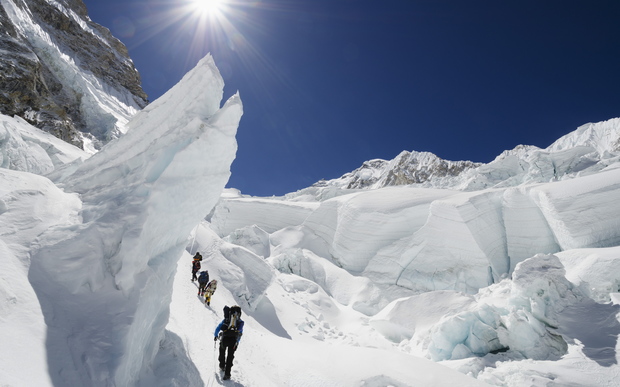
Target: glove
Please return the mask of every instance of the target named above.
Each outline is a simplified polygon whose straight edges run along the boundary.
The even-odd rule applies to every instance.
[[[214,336],[214,341],[217,341],[218,339],[218,337],[216,336]]]

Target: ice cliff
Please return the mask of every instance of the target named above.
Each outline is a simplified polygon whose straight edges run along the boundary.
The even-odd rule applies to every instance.
[[[159,349],[168,317],[172,283],[177,261],[185,247],[187,236],[195,225],[211,211],[228,179],[236,150],[235,134],[242,112],[240,97],[235,94],[220,108],[224,82],[209,55],[204,59],[171,90],[129,121],[127,134],[105,146],[100,152],[87,160],[72,174],[61,179],[66,195],[79,195],[81,204],[72,215],[74,222],[49,228],[40,235],[32,255],[29,278],[40,301],[47,326],[47,346],[50,374],[54,384],[79,386],[108,385],[130,386],[152,371],[152,362]]]

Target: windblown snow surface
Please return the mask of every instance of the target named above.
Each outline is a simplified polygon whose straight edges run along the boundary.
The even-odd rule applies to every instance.
[[[223,80],[209,55],[174,88],[128,121],[127,132],[92,157],[45,136],[21,120],[0,116],[0,375],[1,386],[399,386],[620,386],[618,358],[620,264],[620,170],[618,160],[619,119],[583,126],[545,149],[517,147],[449,183],[445,178],[432,185],[346,190],[333,183],[273,198],[248,197],[225,187],[236,150],[235,134],[243,111],[239,95],[233,95],[221,107]],[[223,306],[240,304],[246,325],[229,382],[218,373],[213,331],[223,317]],[[190,260],[197,250],[204,256],[203,266],[219,284],[210,306],[204,305],[190,276]]]

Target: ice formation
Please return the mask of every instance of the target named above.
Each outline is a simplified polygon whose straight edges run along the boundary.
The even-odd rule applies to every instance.
[[[30,125],[19,117],[8,117],[0,114],[0,166],[4,168],[44,175],[73,162],[79,163],[88,158],[89,154],[61,140]]]
[[[538,380],[534,385],[571,383],[574,378],[564,369],[581,357],[589,359],[579,368],[602,375],[593,385],[609,386],[617,368],[616,349],[620,327],[617,304],[620,287],[617,266],[620,223],[618,150],[619,119],[582,126],[544,150],[525,146],[503,153],[494,162],[465,172],[451,183],[450,189],[424,188],[419,184],[375,189],[344,189],[328,182],[279,198],[254,198],[236,194],[223,195],[210,218],[210,227],[226,240],[247,244],[248,240],[234,236],[259,229],[269,234],[270,252],[269,263],[283,275],[292,274],[307,280],[299,289],[315,295],[325,293],[338,303],[367,316],[372,327],[400,348],[446,364],[495,385],[519,386],[531,375]],[[343,317],[316,315],[316,320],[298,322],[297,328],[320,341],[329,336],[329,331],[316,327]],[[554,371],[538,372],[544,361],[559,365]],[[577,385],[589,385],[588,379],[579,376]],[[519,368],[508,367],[509,361],[521,361]],[[265,297],[272,300],[267,289]]]
[[[453,314],[445,314],[429,331],[429,343],[424,343],[430,356],[435,360],[459,359],[474,356],[483,356],[489,353],[509,350],[526,358],[540,360],[556,360],[566,353],[568,346],[565,340],[556,330],[560,325],[558,316],[567,306],[577,304],[583,297],[580,291],[565,278],[564,268],[559,259],[553,255],[538,255],[518,264],[511,280],[505,280],[482,291],[474,298],[476,302],[468,307]],[[496,298],[502,299],[498,307]]]
[[[538,253],[552,253],[579,248],[616,246],[620,241],[620,211],[613,203],[620,193],[620,168],[615,168],[579,178],[543,184],[468,192],[401,187],[389,187],[377,190],[358,191],[323,201],[306,203],[250,198],[222,198],[211,219],[214,228],[223,237],[237,228],[255,225],[269,232],[297,225],[305,227],[328,246],[329,258],[348,271],[364,275],[381,284],[398,285],[418,291],[449,289],[473,293],[510,275],[518,263]],[[325,256],[324,251],[315,251],[318,255]],[[313,250],[314,246],[298,246]]]
[[[66,191],[79,193],[82,203],[77,223],[49,228],[40,236],[32,256],[29,278],[41,303],[47,326],[47,351],[58,355],[49,358],[50,375],[56,385],[133,385],[151,369],[168,320],[172,283],[177,260],[185,247],[187,235],[197,223],[209,213],[230,175],[229,169],[236,152],[235,134],[242,112],[239,96],[234,94],[221,109],[219,105],[223,92],[223,82],[211,57],[207,56],[171,90],[137,115],[130,121],[126,135],[108,144],[103,150],[87,160],[61,182]]]

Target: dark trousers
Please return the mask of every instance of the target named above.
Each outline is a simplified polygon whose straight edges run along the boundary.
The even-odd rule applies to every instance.
[[[193,268],[192,273],[192,281],[196,281],[197,280],[197,276],[196,275],[198,271],[198,269],[194,270]]]
[[[225,370],[225,376],[230,376],[231,369],[233,364],[234,357],[234,353],[236,349],[237,341],[236,337],[223,337],[220,342],[219,351],[219,367]],[[226,351],[228,352],[226,357]]]

